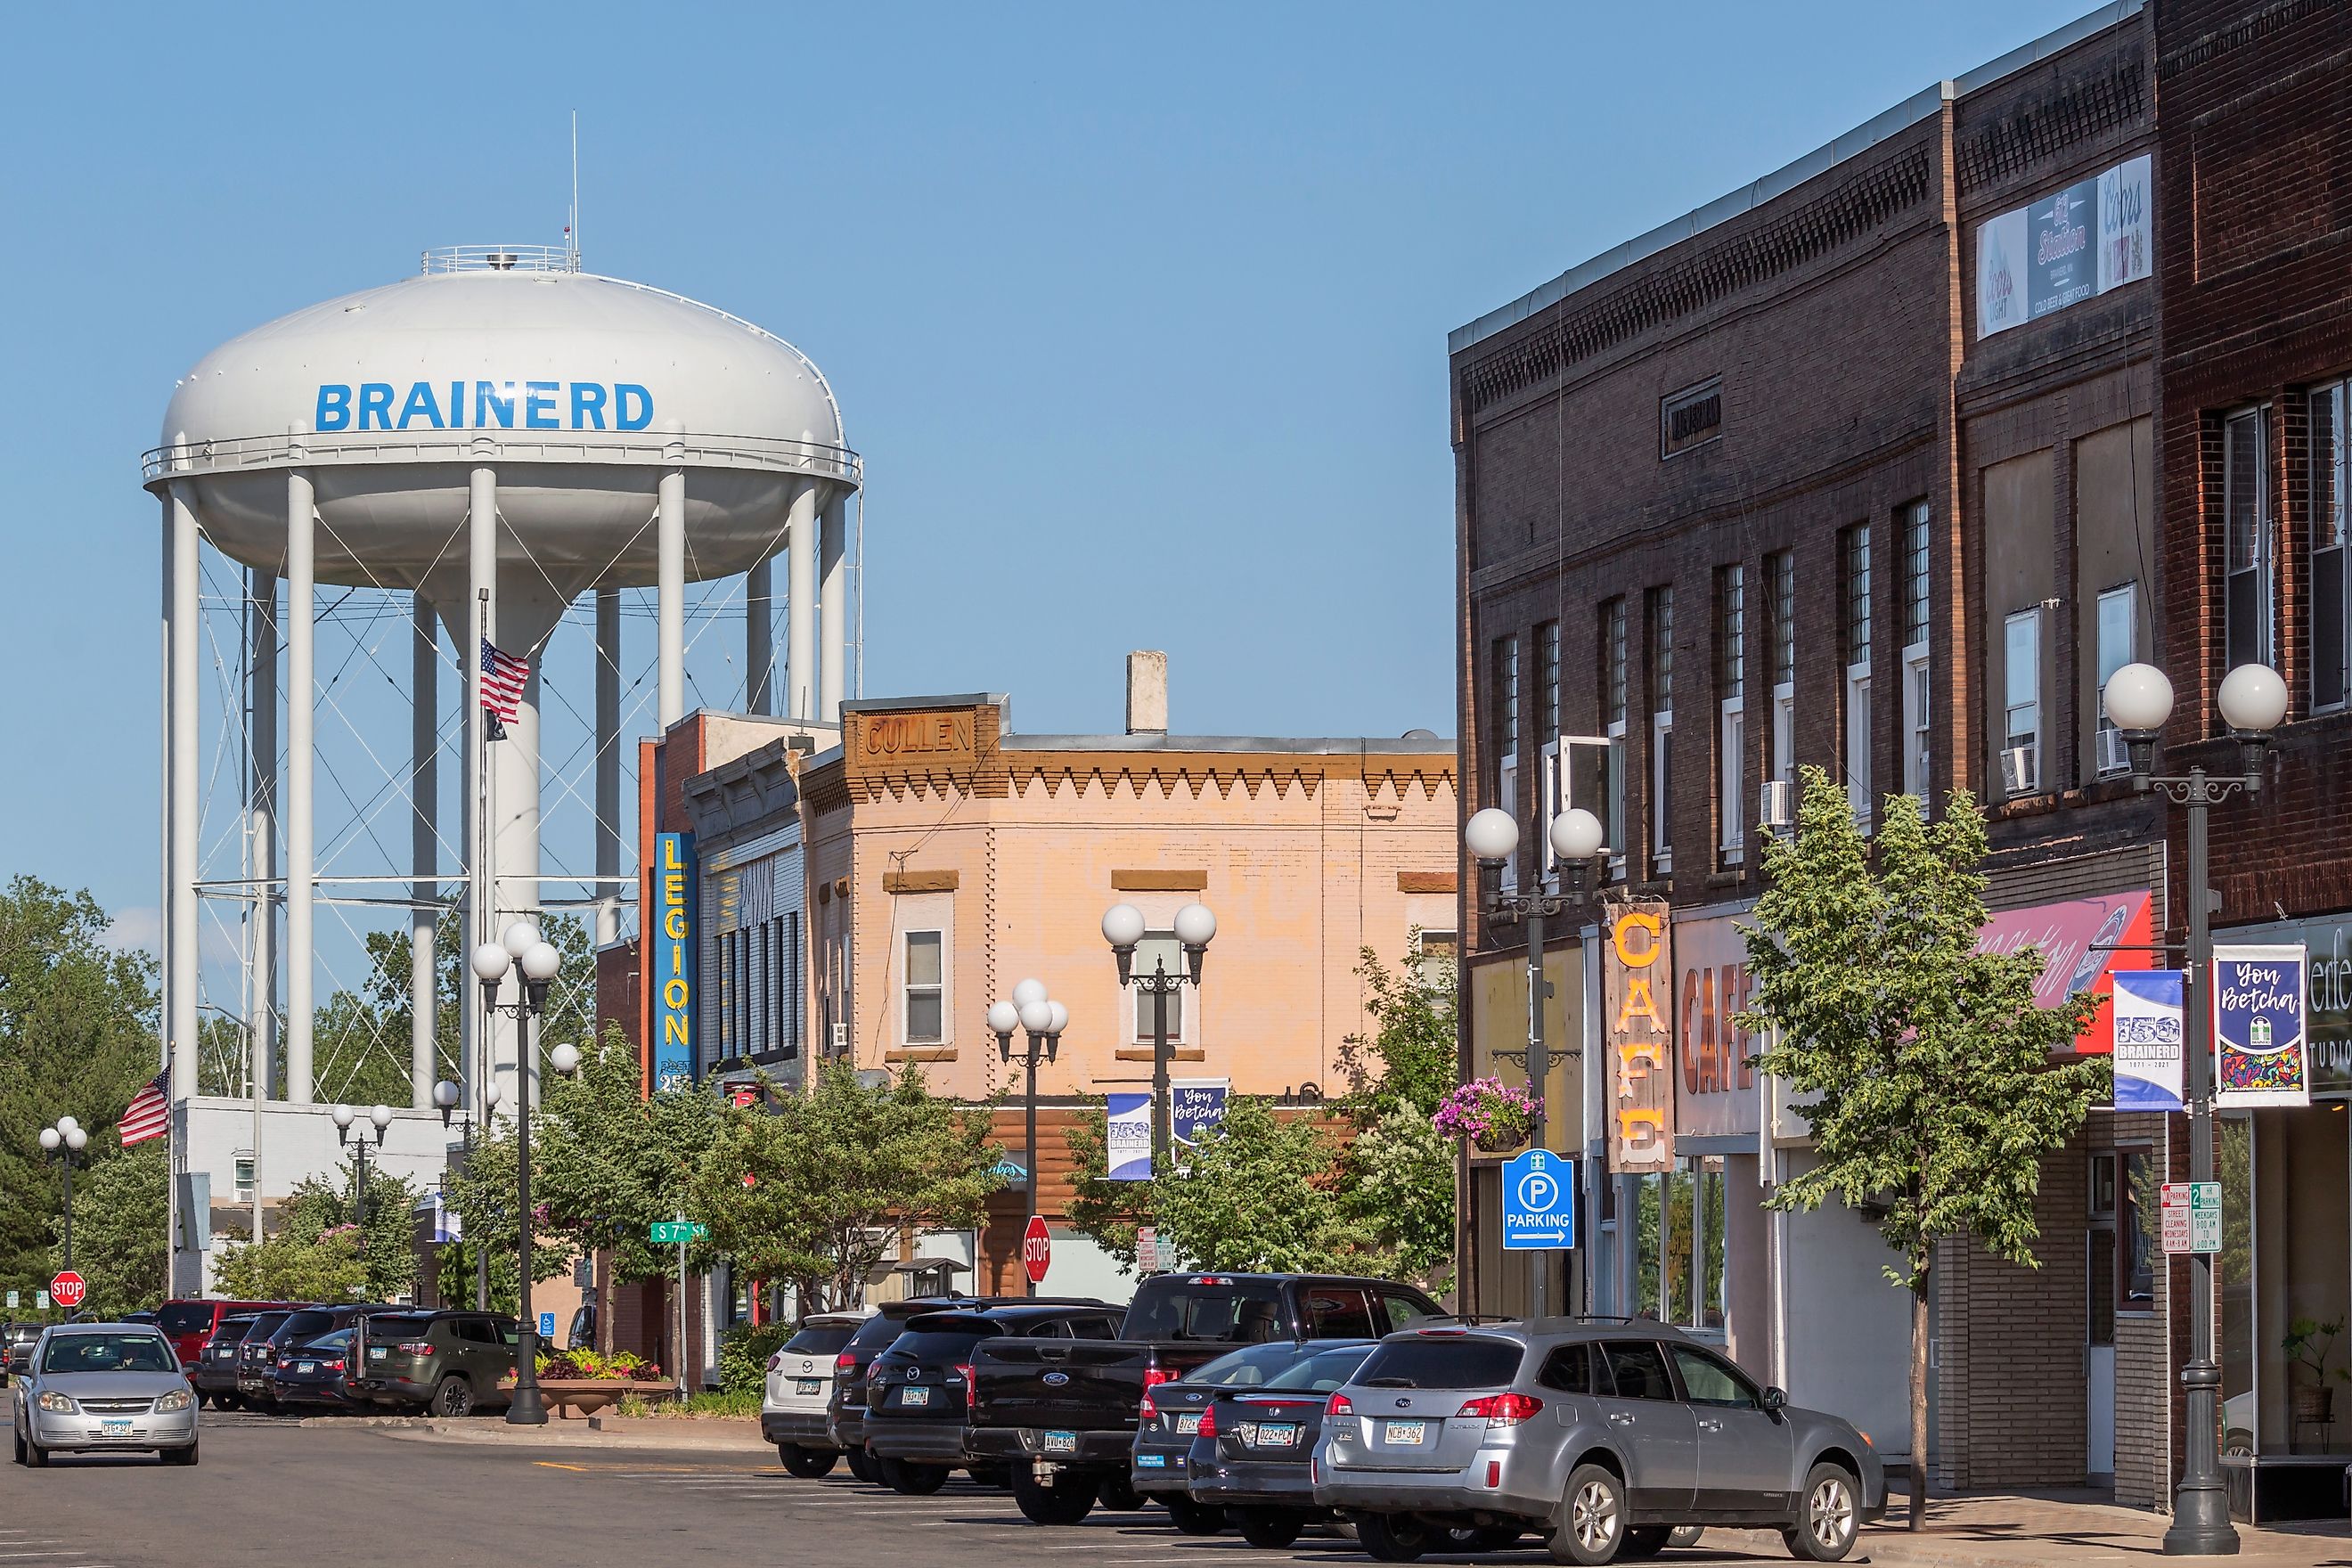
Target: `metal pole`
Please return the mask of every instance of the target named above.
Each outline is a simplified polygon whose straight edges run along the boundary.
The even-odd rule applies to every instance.
[[[806,479],[798,480],[790,503],[787,551],[788,638],[786,717],[805,720],[815,716],[817,684],[817,637],[820,615],[816,603],[819,551],[818,530],[818,482]]]
[[[2220,1370],[2214,1360],[2212,1254],[2197,1251],[2189,1256],[2190,1358],[2180,1374],[2185,1392],[2187,1458],[2176,1495],[2172,1523],[2161,1541],[2168,1555],[2236,1554],[2241,1542],[2230,1521],[2218,1450]],[[2212,1094],[2211,941],[2208,819],[2212,793],[2202,767],[2189,772],[2186,804],[2188,817],[2189,964],[2184,996],[2188,1082],[2191,1126],[2190,1180],[2194,1183],[2214,1180]]]
[[[619,940],[618,869],[621,858],[620,806],[620,694],[621,619],[619,590],[601,587],[595,592],[594,763],[594,799],[595,805],[594,864],[597,876],[594,935],[599,951]]]
[[[63,1195],[64,1205],[62,1246],[64,1271],[71,1271],[73,1268],[73,1194],[72,1177],[73,1161],[69,1152],[61,1151],[63,1172]]]
[[[1167,1013],[1168,978],[1163,957],[1155,960],[1154,996],[1154,1045],[1152,1090],[1152,1149],[1155,1177],[1170,1157],[1171,1135],[1170,1097],[1171,1082]]]
[[[284,1099],[290,1104],[308,1104],[313,1100],[315,854],[314,822],[315,711],[318,699],[315,677],[315,495],[308,471],[296,468],[288,475],[287,626],[287,771],[284,804],[287,854],[286,996]]]
[[[1037,1067],[1041,1046],[1040,1037],[1031,1031],[1027,1036],[1025,1124],[1028,1212],[1032,1216],[1038,1214],[1037,1100]],[[1039,1289],[1036,1281],[1028,1279],[1024,1259],[1024,1279],[1027,1296],[1034,1297]]]
[[[1545,914],[1543,899],[1539,896],[1529,901],[1526,925],[1529,994],[1528,1070],[1530,1090],[1540,1105],[1549,1074],[1549,1058],[1544,1030],[1544,1007],[1548,990],[1544,973]],[[1549,1250],[1538,1248],[1529,1252],[1530,1314],[1535,1320],[1548,1316]],[[1531,1148],[1548,1148],[1546,1119],[1539,1110],[1531,1123]]]
[[[681,1238],[677,1244],[677,1332],[675,1370],[677,1397],[682,1401],[688,1396],[688,1381],[686,1344],[688,1329],[687,1286],[688,1245],[685,1239],[685,1216],[681,1208],[677,1215]]]
[[[831,723],[839,722],[848,654],[846,568],[846,493],[836,491],[822,509],[818,570],[820,672],[817,720]]]
[[[412,885],[410,992],[412,1107],[421,1110],[428,1107],[436,1073],[437,1013],[435,955],[437,892],[438,622],[431,602],[421,593],[413,595],[411,813]]]
[[[173,1099],[181,1101],[200,1092],[198,1012],[199,959],[198,880],[200,817],[199,755],[200,536],[190,481],[177,480],[172,484],[166,504],[170,521],[169,625],[170,669],[168,700],[169,902],[167,907],[165,1052]]]
[[[657,721],[664,731],[685,716],[683,595],[685,584],[685,473],[682,465],[666,468],[657,482],[656,563],[657,658]],[[671,442],[674,461],[683,464],[683,442]]]
[[[357,1148],[355,1186],[352,1208],[355,1227],[359,1233],[359,1247],[363,1253],[365,1247],[365,1216],[367,1163],[367,1142],[363,1131]]]
[[[537,1325],[532,1308],[533,1217],[530,1187],[531,1024],[536,1009],[531,994],[534,983],[524,981],[524,1001],[515,1010],[519,1057],[516,1088],[518,1183],[520,1251],[519,1305],[520,1330],[517,1360],[517,1387],[505,1416],[509,1425],[545,1425],[547,1417],[537,1381],[535,1360],[538,1349]]]

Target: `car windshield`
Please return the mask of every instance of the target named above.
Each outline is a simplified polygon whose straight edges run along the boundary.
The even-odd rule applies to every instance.
[[[1333,1392],[1346,1384],[1376,1346],[1370,1343],[1315,1352],[1272,1377],[1265,1386],[1273,1389],[1297,1389],[1326,1393]]]
[[[1301,1346],[1286,1342],[1256,1345],[1219,1357],[1187,1375],[1182,1382],[1214,1386],[1260,1386],[1311,1352]]]
[[[1212,1284],[1186,1281],[1139,1297],[1125,1324],[1122,1336],[1129,1340],[1198,1341],[1253,1343],[1280,1337],[1280,1288],[1273,1282],[1222,1282]]]
[[[46,1373],[95,1373],[126,1372],[168,1373],[176,1370],[176,1362],[164,1340],[153,1332],[83,1332],[52,1335],[42,1358],[41,1370]]]
[[[1379,1345],[1353,1381],[1364,1386],[1417,1389],[1461,1389],[1507,1386],[1515,1379],[1523,1354],[1522,1345],[1513,1341],[1480,1336],[1450,1336],[1393,1340]]]
[[[177,1337],[190,1335],[208,1330],[214,1322],[216,1303],[208,1300],[166,1303],[158,1314],[157,1325],[164,1333]]]
[[[788,1353],[814,1356],[830,1356],[835,1354],[849,1342],[855,1331],[855,1326],[844,1323],[831,1324],[811,1323],[803,1326],[782,1348]]]

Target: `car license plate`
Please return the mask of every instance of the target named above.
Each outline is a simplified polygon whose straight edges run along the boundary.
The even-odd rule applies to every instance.
[[[1166,1456],[1159,1454],[1140,1454],[1136,1457],[1139,1468],[1165,1468],[1167,1461]]]
[[[1384,1439],[1390,1445],[1403,1445],[1419,1446],[1424,1441],[1426,1424],[1424,1420],[1389,1420],[1384,1423]]]
[[[900,1400],[901,1405],[926,1406],[930,1403],[930,1391],[928,1387],[908,1386],[901,1390]]]
[[[1200,1413],[1180,1413],[1175,1417],[1175,1432],[1179,1435],[1192,1435],[1197,1434],[1202,1419]]]
[[[1297,1423],[1259,1423],[1255,1436],[1255,1445],[1261,1447],[1287,1447],[1296,1444],[1299,1428]]]
[[[1044,1435],[1043,1451],[1049,1453],[1074,1453],[1077,1446],[1076,1431],[1048,1430]]]
[[[793,1381],[795,1395],[809,1396],[819,1394],[822,1389],[821,1380],[814,1378],[798,1378]]]
[[[100,1436],[104,1437],[129,1437],[131,1433],[131,1422],[127,1419],[107,1419],[100,1422]]]
[[[372,1362],[381,1361],[387,1358],[389,1353],[389,1348],[381,1346],[369,1347],[368,1359]]]
[[[306,1361],[299,1363],[296,1369],[299,1373],[306,1374],[315,1373],[316,1369],[316,1363]]]

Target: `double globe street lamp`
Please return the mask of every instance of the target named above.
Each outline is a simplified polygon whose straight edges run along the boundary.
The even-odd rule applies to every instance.
[[[1126,903],[1116,904],[1103,915],[1100,930],[1115,953],[1120,983],[1150,995],[1153,1001],[1152,1163],[1155,1175],[1168,1159],[1171,1143],[1170,1051],[1168,1002],[1186,985],[1199,986],[1206,949],[1218,929],[1215,916],[1207,907],[1195,901],[1178,910],[1172,922],[1173,934],[1185,957],[1185,967],[1174,975],[1168,972],[1164,954],[1155,957],[1151,973],[1136,973],[1133,961],[1137,948],[1147,933],[1147,922],[1141,911]]]
[[[72,1115],[62,1115],[52,1126],[41,1130],[37,1139],[44,1152],[57,1157],[62,1168],[63,1191],[62,1271],[70,1272],[73,1268],[73,1197],[72,1176],[74,1157],[87,1148],[88,1133]]]
[[[1049,998],[1045,984],[1034,978],[1022,980],[1014,988],[1011,999],[993,1002],[987,1013],[988,1026],[996,1036],[1002,1059],[1012,1060],[1015,1027],[1025,1031],[1025,1162],[1028,1215],[1038,1215],[1037,1069],[1041,1058],[1049,1062],[1057,1057],[1060,1037],[1069,1018],[1066,1005]],[[1026,1281],[1026,1294],[1034,1297],[1039,1287],[1033,1279]]]
[[[2196,765],[2184,775],[2156,775],[2153,765],[2158,735],[2171,713],[2175,693],[2168,678],[2152,665],[2133,662],[2111,674],[2103,691],[2106,716],[2124,735],[2136,790],[2158,792],[2187,811],[2188,943],[2183,989],[2184,1050],[2190,1128],[2190,1180],[2196,1184],[2214,1181],[2212,1076],[2211,937],[2208,818],[2210,808],[2238,793],[2260,794],[2270,733],[2286,715],[2290,697],[2283,679],[2265,664],[2242,664],[2228,672],[2216,693],[2217,707],[2240,748],[2238,773],[2215,775]],[[2185,1390],[2187,1457],[2162,1550],[2172,1555],[2231,1554],[2241,1545],[2230,1520],[2218,1449],[2221,1373],[2214,1353],[2212,1254],[2190,1253],[2190,1352],[2180,1376]]]
[[[364,1251],[368,1175],[368,1141],[364,1124],[360,1130],[356,1158],[356,1183],[352,1209],[354,1225],[359,1233],[359,1245]],[[361,1113],[352,1106],[337,1104],[331,1113],[338,1131],[339,1146],[349,1146],[353,1125],[361,1121]],[[375,1130],[375,1145],[380,1150],[394,1115],[389,1106],[379,1102],[365,1112],[365,1121]]]
[[[544,1014],[549,984],[561,969],[561,954],[529,921],[509,925],[501,942],[478,945],[469,961],[481,987],[486,1019],[504,1011],[515,1019],[518,1029],[516,1133],[518,1173],[519,1267],[517,1386],[505,1417],[509,1425],[545,1425],[548,1419],[537,1379],[538,1334],[531,1300],[534,1247],[530,1124],[533,1058],[530,1036],[530,1022]],[[549,1050],[549,1066],[569,1076],[580,1065],[577,1047],[565,1041]],[[519,965],[523,981],[518,1002],[502,1006],[497,998],[508,973]],[[488,1030],[484,1030],[484,1056],[487,1061]]]
[[[1544,1004],[1554,993],[1543,972],[1546,918],[1580,911],[1588,900],[1592,870],[1604,847],[1605,830],[1595,814],[1574,806],[1552,818],[1545,837],[1560,868],[1560,894],[1543,893],[1540,875],[1528,877],[1521,884],[1539,890],[1527,893],[1493,892],[1483,901],[1484,917],[1492,923],[1525,921],[1529,996],[1526,1071],[1538,1109],[1532,1120],[1530,1148],[1547,1148],[1543,1100],[1551,1068],[1544,1027]],[[1507,864],[1519,847],[1522,834],[1517,820],[1507,810],[1490,806],[1473,815],[1464,827],[1465,847],[1485,867],[1498,869]],[[1549,1270],[1547,1253],[1538,1250],[1529,1252],[1531,1314],[1538,1319],[1547,1315]]]

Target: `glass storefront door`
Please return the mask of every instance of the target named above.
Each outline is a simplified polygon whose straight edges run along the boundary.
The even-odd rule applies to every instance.
[[[2224,1248],[2217,1263],[2225,1451],[2267,1456],[2352,1454],[2352,1119],[2341,1100],[2294,1109],[2263,1110],[2222,1119],[2217,1156],[2223,1186]]]

